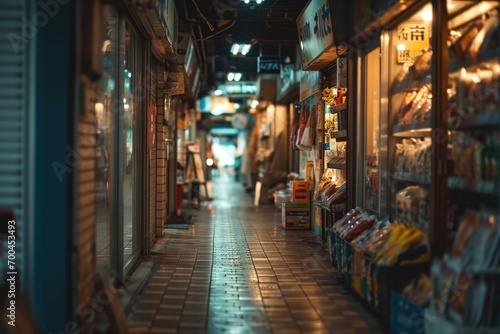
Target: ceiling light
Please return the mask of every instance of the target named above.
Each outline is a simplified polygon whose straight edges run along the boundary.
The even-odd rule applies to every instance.
[[[422,19],[427,22],[433,21],[432,20],[433,15],[432,11],[432,7],[428,6],[423,11],[421,15],[422,15]]]
[[[240,104],[238,103],[234,103],[234,107],[235,109],[239,109],[240,108]]]
[[[235,74],[231,72],[227,74],[227,80],[232,81],[235,79]]]
[[[222,90],[220,89],[218,89],[214,91],[214,95],[218,96],[222,95]]]
[[[254,100],[251,102],[251,108],[256,108],[258,106],[259,102],[260,101]]]
[[[244,44],[242,48],[241,54],[242,53],[244,55],[245,55],[250,51],[251,45],[249,44]]]
[[[236,81],[240,81],[240,80],[242,76],[242,74],[240,73],[236,73],[234,76],[234,80]]]
[[[231,50],[230,50],[233,55],[236,55],[239,51],[239,47],[241,46],[237,43],[236,43],[232,45]]]

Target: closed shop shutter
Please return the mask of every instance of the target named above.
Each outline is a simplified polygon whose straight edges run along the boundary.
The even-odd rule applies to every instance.
[[[29,143],[27,130],[28,124],[28,92],[26,83],[27,69],[27,54],[26,50],[29,40],[23,40],[23,17],[26,17],[26,2],[18,0],[0,0],[0,207],[13,210],[16,222],[15,267],[17,271],[21,271],[24,265],[23,248],[23,243],[25,239],[25,229],[27,221],[27,186],[28,164],[27,157],[28,151],[27,147]],[[7,260],[2,259],[0,266],[0,272],[6,273]],[[4,257],[8,256],[7,251],[3,251]]]
[[[149,226],[148,230],[149,236],[149,251],[156,240],[156,209],[157,175],[157,161],[156,154],[157,138],[156,138],[149,155],[149,172],[150,176],[149,191]],[[150,104],[156,106],[157,94],[158,62],[155,57],[152,57],[151,63],[150,84]],[[156,128],[156,114],[153,120],[152,125]],[[148,136],[150,132],[148,128]]]

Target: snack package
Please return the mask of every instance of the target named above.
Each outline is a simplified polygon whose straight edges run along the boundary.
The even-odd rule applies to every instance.
[[[464,249],[470,240],[472,235],[481,222],[481,215],[477,211],[471,210],[467,210],[462,216],[460,220],[459,227],[452,246],[451,253],[452,257],[457,258],[461,256]]]
[[[416,80],[420,80],[424,78],[430,74],[432,54],[432,49],[428,49],[415,59],[414,63],[409,69],[412,79]]]
[[[409,111],[412,108],[414,100],[417,95],[418,91],[409,91],[405,96],[405,97],[402,102],[398,111],[398,123],[402,123],[403,118]]]
[[[402,143],[397,143],[396,146],[395,157],[394,162],[395,164],[394,169],[396,173],[403,173],[404,169],[404,147]]]

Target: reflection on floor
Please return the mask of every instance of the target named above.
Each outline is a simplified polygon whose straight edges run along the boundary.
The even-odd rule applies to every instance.
[[[280,212],[272,206],[253,207],[253,200],[240,184],[233,183],[222,175],[213,182],[214,202],[196,213],[193,223],[189,230],[166,230],[166,234],[154,247],[156,266],[150,280],[142,290],[129,316],[129,322],[135,333],[348,333],[384,333],[380,324],[346,288],[336,278],[337,273],[327,260],[325,249],[311,231],[284,231],[280,225]]]

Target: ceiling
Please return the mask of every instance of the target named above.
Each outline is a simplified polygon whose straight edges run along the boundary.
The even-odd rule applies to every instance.
[[[295,47],[298,43],[298,36],[296,26],[296,19],[310,0],[265,0],[258,4],[253,0],[247,4],[242,0],[175,0],[179,18],[179,30],[190,33],[196,40],[198,48],[198,55],[205,79],[199,95],[206,95],[219,84],[224,82],[228,72],[234,71],[242,72],[243,76],[241,81],[255,81],[257,77],[257,56],[283,57],[289,56],[292,62],[295,61]],[[239,55],[235,56],[230,53],[231,44],[235,42],[253,44],[250,52],[245,56]]]

